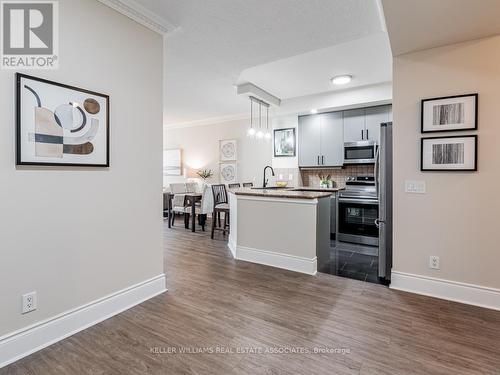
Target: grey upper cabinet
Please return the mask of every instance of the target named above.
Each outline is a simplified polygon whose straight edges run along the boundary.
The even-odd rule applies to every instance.
[[[355,142],[365,140],[365,109],[355,109],[353,110],[348,110],[343,112],[344,122],[344,142]]]
[[[329,113],[314,115],[300,116],[298,123],[298,152],[299,166],[304,167],[316,167],[321,166],[330,167],[343,165],[343,127],[342,112]]]
[[[392,108],[389,104],[384,106],[368,107],[366,108],[344,111],[344,136],[345,142],[372,141],[379,143],[380,124],[389,121]]]
[[[331,112],[329,113],[320,114],[321,144],[320,151],[321,149],[321,157],[320,161],[322,166],[328,166],[330,167],[343,165],[344,151],[344,137],[343,116],[342,112]]]
[[[320,149],[321,145],[320,118],[316,115],[310,115],[308,116],[300,116],[298,119],[298,156],[299,166],[306,167],[320,166]]]
[[[344,111],[323,113],[314,115],[298,116],[298,155],[299,167],[331,167],[342,166],[344,162],[344,142],[373,141],[379,144],[380,124],[392,120],[392,105],[385,105]]]
[[[378,145],[380,136],[380,124],[389,121],[389,106],[379,106],[375,107],[365,108],[366,120],[366,125],[365,140],[375,141]]]

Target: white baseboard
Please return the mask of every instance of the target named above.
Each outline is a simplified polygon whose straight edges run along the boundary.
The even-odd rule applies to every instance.
[[[462,303],[483,307],[496,310],[500,310],[500,290],[476,285],[417,275],[396,271],[392,271],[392,275],[390,288],[419,294]]]
[[[122,290],[56,316],[0,337],[0,368],[5,366],[74,334],[124,311],[166,291],[166,276],[162,274],[153,278],[129,287]]]
[[[234,246],[234,244],[229,244],[230,248],[235,247],[234,255],[235,259],[271,266],[312,275],[317,274],[317,258],[307,258],[290,255],[240,246]]]

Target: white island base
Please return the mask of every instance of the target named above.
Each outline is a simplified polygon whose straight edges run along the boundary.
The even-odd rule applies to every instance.
[[[248,189],[239,189],[229,193],[229,201],[231,214],[230,221],[229,247],[234,258],[240,260],[267,265],[312,275],[316,275],[319,259],[321,264],[328,262],[330,247],[330,195],[325,193],[297,192],[285,192],[266,190],[257,191]]]

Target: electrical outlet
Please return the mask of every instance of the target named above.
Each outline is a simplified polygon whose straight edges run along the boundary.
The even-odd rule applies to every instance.
[[[429,268],[439,270],[440,268],[440,260],[439,256],[430,256],[429,261]]]
[[[290,181],[294,180],[293,179],[293,174],[289,174],[288,179]]]
[[[414,181],[406,180],[405,183],[405,192],[408,193],[425,194],[426,192],[426,185],[425,181]]]
[[[36,291],[22,295],[22,314],[25,314],[29,312],[33,311],[37,309],[37,295]]]

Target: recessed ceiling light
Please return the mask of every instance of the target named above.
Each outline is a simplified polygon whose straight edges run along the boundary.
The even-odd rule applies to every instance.
[[[317,109],[311,109],[310,112],[312,114],[316,114],[318,112]]]
[[[331,80],[333,84],[337,85],[341,85],[349,83],[352,79],[352,76],[350,75],[337,75],[339,76],[334,76]]]

